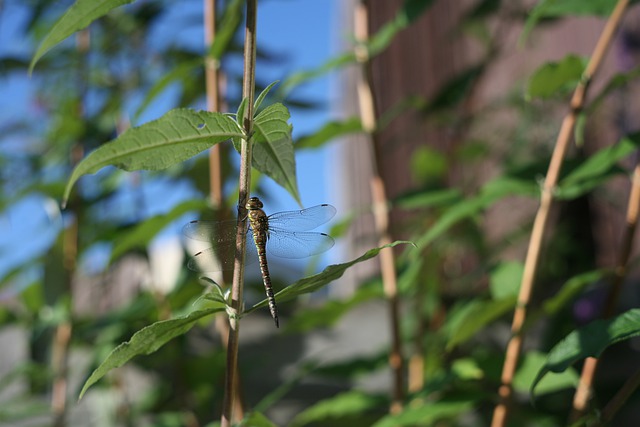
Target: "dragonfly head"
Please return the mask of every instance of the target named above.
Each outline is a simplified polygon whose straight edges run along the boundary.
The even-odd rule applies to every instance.
[[[263,207],[263,203],[256,197],[251,197],[246,204],[245,207],[247,210],[251,210],[262,209]]]

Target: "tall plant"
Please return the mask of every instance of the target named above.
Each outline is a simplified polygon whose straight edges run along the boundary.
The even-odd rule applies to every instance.
[[[88,388],[115,367],[121,366],[136,355],[152,353],[170,340],[186,332],[203,317],[220,312],[228,313],[231,326],[227,348],[226,390],[222,418],[222,425],[230,425],[234,406],[237,366],[239,323],[241,317],[266,304],[260,302],[250,310],[243,310],[242,290],[244,265],[246,212],[244,208],[249,195],[252,165],[288,190],[295,199],[299,201],[288,109],[278,102],[260,110],[272,84],[254,100],[256,45],[255,31],[257,15],[256,0],[247,2],[246,12],[243,97],[236,114],[178,109],[170,111],[159,119],[125,131],[119,137],[95,149],[74,168],[63,194],[63,207],[67,203],[74,185],[81,176],[94,173],[106,166],[115,166],[126,171],[149,170],[161,170],[184,161],[217,144],[231,140],[240,154],[238,227],[236,265],[230,295],[215,286],[201,297],[199,308],[181,316],[157,322],[137,332],[129,341],[118,346],[90,376],[80,394],[81,398]],[[32,69],[45,52],[69,35],[99,18],[112,9],[120,6],[120,2],[105,2],[97,9],[92,2],[78,1],[60,19],[43,40],[35,55],[31,65]],[[319,289],[342,275],[345,270],[354,264],[375,257],[382,248],[377,248],[348,263],[331,266],[321,273],[295,283],[276,295],[280,302]]]
[[[572,301],[591,284],[610,278],[609,269],[591,265],[566,278],[540,269],[538,256],[546,254],[542,233],[549,225],[549,205],[590,194],[624,172],[617,164],[638,149],[638,134],[630,135],[582,160],[561,165],[574,128],[579,142],[593,113],[615,89],[637,77],[636,71],[615,76],[593,98],[584,97],[607,43],[601,42],[587,67],[575,55],[540,67],[528,81],[526,101],[514,95],[483,111],[473,110],[473,99],[482,83],[491,79],[490,69],[502,46],[502,18],[522,19],[514,5],[482,0],[466,15],[465,28],[487,41],[486,58],[454,78],[430,99],[413,94],[388,111],[377,111],[372,101],[362,102],[362,117],[332,121],[293,144],[288,107],[271,99],[287,99],[296,86],[325,73],[354,65],[362,66],[363,99],[376,99],[376,87],[365,77],[371,59],[385,51],[398,34],[431,10],[432,0],[407,0],[400,5],[395,16],[375,33],[359,32],[351,49],[313,70],[296,72],[255,96],[256,23],[256,0],[225,2],[223,17],[209,36],[205,57],[182,52],[174,58],[178,66],[155,83],[141,97],[140,115],[171,82],[182,82],[182,101],[195,100],[205,89],[194,84],[204,67],[215,71],[225,55],[234,51],[233,38],[245,12],[243,53],[244,68],[242,97],[235,112],[223,113],[211,102],[207,112],[179,107],[152,121],[131,129],[121,122],[116,137],[102,114],[78,119],[75,100],[61,118],[58,135],[70,144],[85,140],[87,155],[78,161],[65,188],[55,187],[78,217],[79,253],[116,228],[96,214],[95,203],[114,194],[122,183],[102,179],[96,193],[72,190],[80,178],[112,165],[127,171],[152,170],[159,177],[188,175],[197,183],[208,182],[202,157],[190,158],[212,147],[227,147],[239,154],[238,197],[226,196],[238,205],[237,259],[231,291],[210,281],[205,293],[187,287],[169,296],[140,297],[128,307],[109,313],[104,323],[72,318],[72,340],[99,343],[93,370],[81,392],[81,396],[107,373],[138,355],[140,364],[153,367],[160,346],[174,351],[172,358],[186,357],[183,335],[215,314],[229,327],[225,352],[176,366],[172,372],[162,372],[184,400],[208,401],[174,423],[198,425],[198,419],[211,419],[211,403],[222,412],[222,425],[229,425],[243,417],[246,425],[270,425],[263,412],[303,379],[319,377],[348,385],[349,389],[316,402],[296,414],[290,424],[373,425],[379,426],[449,424],[505,425],[507,412],[516,423],[564,425],[571,405],[548,404],[548,396],[562,396],[578,380],[570,365],[640,333],[637,309],[577,329],[558,320],[569,313]],[[352,261],[332,266],[285,288],[275,295],[280,303],[325,286],[355,264],[385,253],[390,260],[383,275],[398,286],[383,286],[375,275],[349,298],[306,309],[291,322],[290,331],[306,332],[330,326],[365,302],[384,297],[391,308],[388,329],[394,332],[391,348],[331,363],[311,361],[246,414],[240,414],[240,324],[254,311],[267,305],[266,299],[246,309],[243,304],[244,240],[245,203],[249,195],[252,168],[273,179],[299,201],[294,149],[316,147],[340,136],[361,132],[374,139],[393,119],[409,110],[417,128],[425,121],[436,122],[457,140],[459,150],[445,160],[424,146],[406,163],[425,179],[416,191],[391,200],[379,190],[373,210],[377,212],[381,243],[388,243],[389,208],[407,214],[397,226],[411,235],[416,245],[398,257],[388,248],[374,248]],[[69,52],[53,46],[88,26],[89,31],[111,22],[124,22],[130,12],[143,21],[159,10],[120,7],[127,2],[78,0],[47,33],[31,64],[34,75]],[[491,129],[491,140],[484,145],[472,140],[473,125],[490,120],[491,108],[505,108],[517,116],[519,129],[511,133],[506,168],[488,181],[453,187],[442,178],[442,169],[472,165],[473,159],[489,152],[501,133]],[[540,153],[530,148],[532,128],[546,117],[553,97],[572,84],[578,87],[542,186],[535,180],[545,169],[544,161],[520,162]],[[574,2],[541,1],[527,17],[525,35],[544,19],[583,14],[610,15],[610,23],[601,40],[610,41],[627,2]],[[159,215],[118,231],[111,255],[112,261],[145,245],[159,229],[187,212],[212,208],[201,200],[192,199],[178,205],[167,215]],[[498,243],[490,242],[481,220],[487,212],[509,206],[513,196],[541,203],[529,238],[529,222],[520,224]],[[549,351],[544,347],[522,351],[521,340],[543,318],[558,330],[575,329]],[[392,367],[396,384],[392,393],[379,393],[351,385],[364,376]],[[637,387],[639,375],[633,375],[604,409],[602,422],[610,421]],[[539,307],[528,300],[536,277],[562,282],[556,294],[546,295]],[[525,238],[531,243],[526,263],[502,261],[499,253]],[[450,273],[461,249],[473,251],[477,264],[461,278]],[[620,246],[620,261],[614,277],[619,284],[628,265],[631,233]],[[516,312],[506,356],[501,347],[504,316]],[[585,393],[576,393],[573,419],[584,421],[588,403]],[[636,217],[637,193],[635,186],[628,203],[630,222]],[[587,361],[580,392],[586,391],[594,381]],[[104,104],[101,113],[114,116],[119,97]],[[583,250],[559,227],[554,237],[567,239],[575,252]],[[408,347],[414,352],[408,382],[404,364]],[[514,390],[538,400],[533,408],[528,398],[518,402]],[[221,371],[226,375],[223,394],[212,385],[221,382]],[[95,129],[90,138],[79,132],[83,127]],[[405,135],[394,135],[394,143],[403,144]],[[528,156],[512,154],[524,146]],[[217,186],[197,184],[204,192]],[[212,196],[217,209],[223,196]],[[56,257],[51,256],[48,265],[58,265]],[[376,189],[385,184],[378,175]],[[108,36],[100,47],[111,46]],[[498,374],[504,357],[503,376]]]

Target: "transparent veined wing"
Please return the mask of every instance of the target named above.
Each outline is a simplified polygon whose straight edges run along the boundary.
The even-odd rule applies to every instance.
[[[222,221],[214,221],[201,220],[197,221],[192,221],[183,227],[183,234],[189,238],[196,240],[210,243],[211,247],[195,254],[188,262],[188,266],[191,270],[208,272],[228,270],[232,270],[234,265],[235,251],[235,241],[237,224],[236,220]],[[251,264],[256,262],[258,258],[253,244],[248,244],[245,264]]]
[[[237,220],[219,221],[198,220],[196,221],[192,221],[185,225],[182,230],[184,235],[192,239],[211,243],[215,245],[230,242],[235,242]]]
[[[307,231],[315,228],[329,221],[336,214],[336,209],[332,205],[324,204],[301,210],[280,212],[268,217],[268,238],[266,246],[268,254],[283,258],[296,259],[304,258],[321,253],[333,247],[334,241],[328,234]],[[197,253],[189,260],[188,267],[193,270],[198,270],[207,272],[233,269],[235,252],[236,221],[207,221],[202,220],[190,222],[183,227],[183,234],[192,239],[211,243],[211,247]],[[246,265],[256,262],[258,258],[256,249],[253,243],[253,234],[249,227],[246,234],[247,238]]]
[[[269,227],[269,233],[266,245],[267,253],[279,257],[293,259],[299,259],[322,253],[334,246],[334,239],[327,234],[315,232],[292,232],[282,231]]]
[[[298,231],[306,231],[311,230],[329,221],[336,213],[336,209],[331,205],[327,204],[324,204],[301,210],[280,212],[273,214],[268,217],[270,230],[279,229],[293,232]]]

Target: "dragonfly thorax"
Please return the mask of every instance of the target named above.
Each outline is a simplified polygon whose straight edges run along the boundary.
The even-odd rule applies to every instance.
[[[253,230],[254,239],[264,233],[268,233],[269,225],[269,219],[265,212],[261,209],[254,209],[248,211],[248,217],[251,227]]]
[[[263,204],[257,197],[251,197],[248,201],[245,206],[248,211],[248,218],[254,233],[254,239],[259,238],[266,241],[268,230],[268,226],[269,222],[268,217],[264,211],[262,210]]]

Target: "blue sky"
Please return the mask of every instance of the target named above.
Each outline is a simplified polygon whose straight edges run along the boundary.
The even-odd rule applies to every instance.
[[[284,60],[276,66],[258,68],[257,72],[266,81],[281,80],[294,70],[314,68],[322,64],[335,52],[336,39],[335,26],[339,2],[335,0],[259,0],[258,43],[270,51],[282,55]],[[0,278],[11,266],[21,263],[46,251],[61,223],[54,203],[41,197],[33,196],[24,199],[6,209],[0,216]],[[306,207],[322,203],[336,204],[338,198],[326,189],[328,168],[326,158],[329,154],[327,150],[302,152],[297,155],[298,179],[303,203]],[[0,127],[14,117],[34,116],[34,82],[27,77],[26,70],[24,75],[0,78]],[[324,77],[297,89],[296,94],[310,97],[323,103],[324,108],[313,112],[301,112],[293,110],[291,121],[294,126],[294,137],[314,130],[330,117],[331,77]],[[32,51],[33,47],[19,35],[19,26],[24,17],[21,7],[10,1],[5,3],[0,18],[0,52],[4,57],[7,53],[20,54]],[[267,180],[267,192],[277,202],[267,208],[268,213],[288,209],[297,209],[297,204],[286,191]],[[147,190],[150,203],[149,214],[166,211],[175,200],[167,200],[161,182],[149,186]],[[168,108],[163,105],[171,96],[170,92],[145,114],[143,121],[149,120],[165,113]],[[202,31],[186,31],[181,35],[186,43],[201,43]],[[1,150],[22,149],[23,141],[1,141]],[[181,7],[200,8],[203,1],[194,0],[187,3],[181,2]],[[170,25],[172,17],[168,15],[165,25]]]

